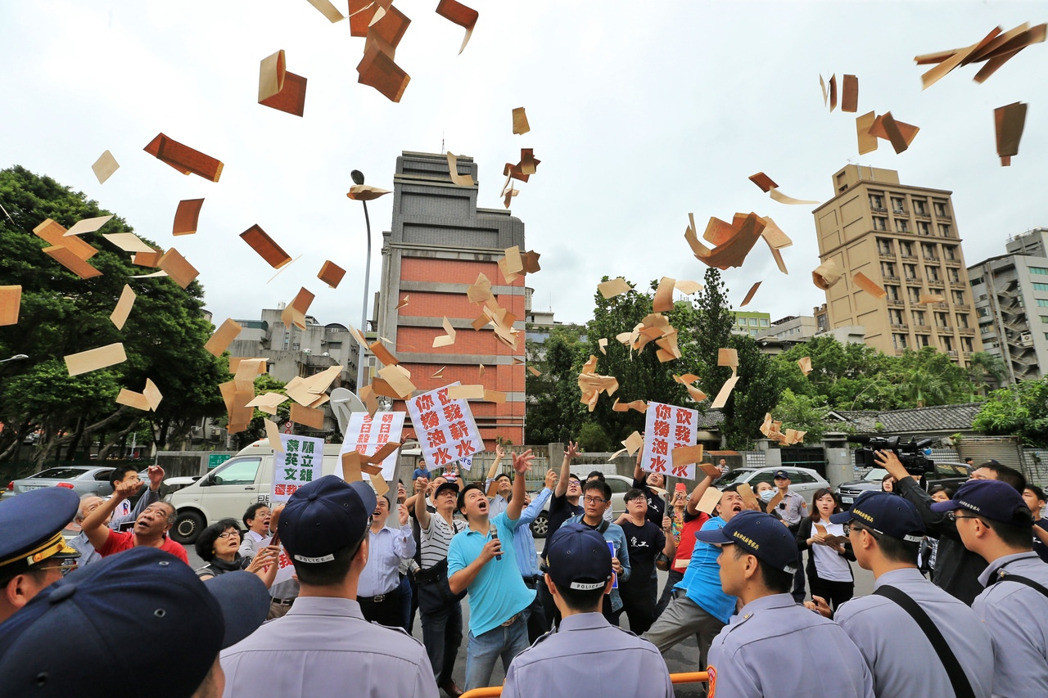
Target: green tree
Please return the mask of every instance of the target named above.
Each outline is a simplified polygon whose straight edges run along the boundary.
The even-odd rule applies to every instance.
[[[900,395],[904,397],[906,407],[920,407],[962,403],[970,400],[971,394],[969,378],[965,370],[952,362],[947,355],[931,347],[923,347],[918,351],[907,350],[890,363],[889,377],[896,386]]]
[[[986,352],[977,352],[970,355],[967,370],[969,379],[979,395],[985,395],[988,388],[997,388],[1005,384],[1008,377],[1007,368],[1000,356]]]
[[[783,391],[778,403],[772,412],[776,420],[782,421],[784,428],[790,428],[806,432],[803,443],[812,444],[818,444],[828,429],[826,422],[830,409],[815,398],[803,394],[798,395],[788,388]]]
[[[202,417],[219,415],[224,409],[217,388],[226,366],[202,349],[213,328],[203,315],[203,288],[195,281],[184,291],[168,278],[129,280],[143,269],[130,264],[128,255],[107,243],[97,233],[80,236],[99,250],[89,262],[103,274],[83,281],[40,251],[49,244],[31,232],[48,217],[67,227],[82,219],[108,214],[97,203],[47,177],[38,176],[19,166],[0,171],[0,200],[10,217],[0,217],[0,285],[21,285],[22,299],[18,325],[0,328],[0,355],[27,354],[28,360],[0,365],[0,422],[6,425],[0,435],[0,459],[11,458],[22,438],[39,430],[42,434],[35,458],[55,457],[64,448],[69,459],[97,433],[119,438],[133,430],[141,419],[150,422],[159,445],[176,440]],[[124,363],[76,377],[66,375],[62,356],[122,341],[128,358]],[[165,396],[155,414],[118,406],[112,400],[121,387],[141,392],[148,376]],[[138,297],[126,324],[120,331],[108,320],[126,282],[132,284]],[[102,228],[103,233],[134,232],[123,219],[115,217]]]
[[[734,317],[728,297],[728,290],[723,283],[719,269],[708,267],[704,276],[705,287],[694,295],[695,316],[692,332],[694,338],[696,369],[695,373],[700,376],[699,384],[702,390],[713,398],[731,374],[731,368],[717,366],[718,353],[720,349],[729,347],[734,323]]]
[[[540,358],[531,362],[542,375],[526,374],[527,413],[525,437],[527,443],[536,445],[577,440],[586,408],[580,404],[580,393],[577,382],[578,371],[585,359],[586,347],[580,342],[578,330],[571,328],[553,328],[541,348],[529,339],[528,356]]]
[[[1048,376],[1035,381],[1025,381],[1015,385],[993,391],[973,422],[973,428],[991,435],[1016,435],[1027,445],[1043,447],[1048,446]]]
[[[259,440],[267,438],[264,420],[268,419],[281,426],[290,418],[291,401],[286,401],[277,407],[277,415],[271,415],[263,412],[256,407],[246,429],[233,435],[238,449],[242,449]],[[266,373],[255,378],[254,385],[256,396],[271,392],[286,395],[284,383]],[[228,424],[228,417],[224,417],[219,423]],[[226,380],[232,380],[231,373]]]
[[[721,428],[728,448],[739,450],[749,449],[757,438],[761,438],[760,428],[766,413],[772,412],[778,403],[781,392],[780,383],[770,357],[760,351],[755,340],[747,335],[732,335],[729,340],[729,346],[736,349],[739,359],[738,375],[739,379],[723,410],[724,420]]]
[[[831,409],[848,410],[891,409],[899,405],[900,400],[888,374],[891,358],[864,344],[842,344],[829,335],[815,338],[805,344],[799,344],[774,358],[775,369],[784,387],[797,395],[807,395],[827,404]],[[796,362],[804,356],[810,357],[813,370],[806,378]]]

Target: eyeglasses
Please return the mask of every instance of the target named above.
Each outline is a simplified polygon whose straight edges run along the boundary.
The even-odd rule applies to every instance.
[[[948,519],[955,522],[959,520],[966,519],[975,519],[979,517],[975,516],[965,515],[960,515],[956,510],[945,513]]]
[[[585,503],[592,504],[604,504],[607,500],[601,497],[585,496],[584,499]]]
[[[883,535],[881,532],[866,526],[860,525],[853,521],[851,522],[847,522],[843,524],[843,530],[845,535],[848,536],[852,531],[859,532],[864,530],[870,534],[875,539],[879,540],[880,536]]]
[[[218,538],[226,539],[227,538],[240,538],[240,534],[238,531],[228,530],[218,535]]]

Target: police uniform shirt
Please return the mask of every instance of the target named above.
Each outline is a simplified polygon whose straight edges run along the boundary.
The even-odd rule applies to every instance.
[[[1048,588],[1048,566],[1032,551],[1000,557],[990,564],[979,578],[980,583],[988,586],[973,602],[972,609],[989,631],[992,639],[994,660],[993,696],[1048,696],[1048,598],[1035,589],[1019,582],[997,581],[1002,573],[1025,577]]]
[[[858,649],[838,625],[798,604],[787,593],[767,596],[751,601],[738,612],[715,638],[709,651],[709,698],[794,698],[800,696],[829,695],[835,698],[874,698],[871,674]]]
[[[566,696],[598,696],[602,698],[670,697],[674,695],[666,663],[654,645],[623,629],[610,625],[601,613],[581,613],[564,617],[558,628],[543,636],[512,660],[502,691],[503,698],[519,698],[537,695]]]
[[[796,493],[787,491],[786,494],[776,507],[774,511],[787,525],[794,527],[798,525],[804,517],[808,515],[807,508],[807,504],[803,496]]]
[[[887,598],[874,594],[848,601],[837,610],[834,618],[858,647],[872,673],[875,693],[879,696],[953,696],[952,684],[940,659],[922,629],[901,606]],[[965,673],[977,698],[989,697],[994,664],[990,635],[970,607],[924,578],[915,567],[884,572],[875,582],[874,589],[886,585],[898,588],[920,605],[943,635]]]
[[[354,695],[358,696],[400,698],[405,696],[437,698],[438,692],[430,663],[422,644],[403,631],[367,622],[362,615],[357,601],[344,598],[300,597],[284,617],[265,623],[245,640],[221,652],[221,663],[225,678],[224,697]]]

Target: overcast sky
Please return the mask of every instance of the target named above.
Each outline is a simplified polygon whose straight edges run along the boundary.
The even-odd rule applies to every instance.
[[[309,312],[320,321],[359,324],[365,250],[361,205],[346,198],[352,168],[365,172],[368,183],[391,190],[396,156],[403,150],[467,154],[479,164],[480,206],[501,207],[502,166],[531,146],[542,163],[511,206],[525,225],[527,247],[541,253],[542,272],[528,277],[537,309],[553,308],[558,320],[582,322],[591,316],[596,285],[605,273],[643,284],[660,276],[700,280],[706,267],[692,257],[682,235],[691,211],[702,230],[710,215],[729,220],[736,211],[771,215],[796,243],[784,253],[790,276],[779,274],[765,245],[757,245],[742,267],[725,273],[735,306],[755,280],[766,280],[748,308],[781,316],[807,314],[825,299],[809,277],[818,260],[811,206],[786,206],[772,201],[746,178],[763,170],[793,197],[825,201],[832,195],[831,175],[849,162],[899,170],[902,183],[951,190],[967,264],[1004,252],[1006,237],[1048,223],[1043,172],[1048,157],[1047,44],[1026,48],[981,86],[971,79],[979,66],[961,67],[924,92],[914,55],[973,44],[993,28],[1048,20],[1043,2],[572,2],[471,0],[480,17],[469,46],[457,56],[463,30],[435,14],[436,0],[399,0],[396,6],[413,20],[395,55],[412,79],[399,105],[355,81],[364,40],[350,37],[347,21],[332,25],[305,0],[65,1],[0,3],[3,108],[0,112],[0,168],[18,164],[84,192],[158,244],[176,247],[197,267],[216,325],[226,318],[257,319],[262,308],[290,301],[301,285],[318,294]],[[874,152],[858,158],[853,114],[827,111],[819,89],[819,73],[859,76],[859,113],[888,111],[921,129],[909,150],[898,156],[886,141]],[[256,104],[259,60],[284,48],[289,71],[308,78],[304,119]],[[159,131],[225,162],[219,184],[181,175],[141,150]],[[993,108],[1019,100],[1030,103],[1025,133],[1012,167],[1000,168],[994,141]],[[237,236],[255,223],[261,226],[297,260],[271,281],[274,271]],[[169,232],[179,199],[205,197],[198,235],[175,238]],[[381,234],[391,223],[392,194],[369,205],[375,240],[371,288],[379,285]],[[339,289],[331,291],[315,274],[328,258],[349,270]],[[122,167],[100,186],[90,165],[108,148]],[[525,105],[532,131],[522,137],[511,133],[511,108]]]

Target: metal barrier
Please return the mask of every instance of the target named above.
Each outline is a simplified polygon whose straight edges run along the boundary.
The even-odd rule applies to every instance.
[[[675,684],[707,682],[708,678],[708,673],[704,671],[698,672],[689,672],[670,674],[671,682]],[[502,686],[493,686],[474,689],[466,692],[460,698],[496,698],[502,695]]]

